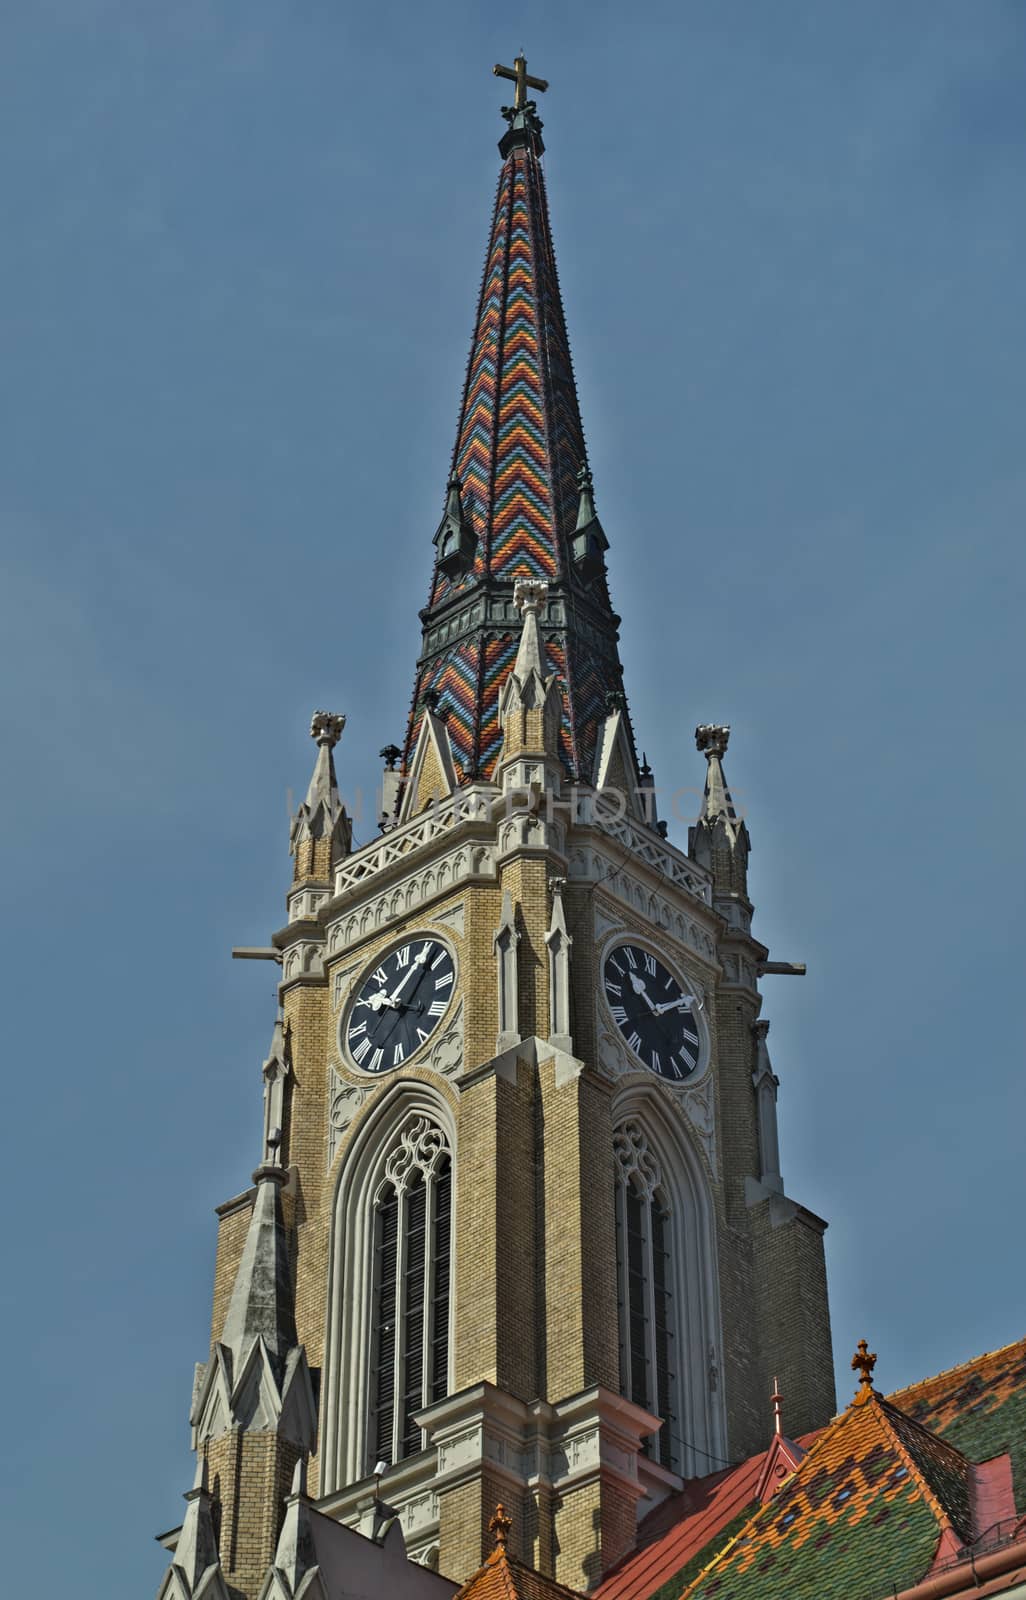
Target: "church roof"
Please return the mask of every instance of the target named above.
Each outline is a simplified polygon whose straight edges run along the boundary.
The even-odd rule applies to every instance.
[[[581,1600],[580,1592],[569,1588],[527,1566],[509,1554],[506,1545],[513,1521],[500,1502],[489,1523],[489,1531],[495,1536],[495,1546],[484,1563],[457,1592],[452,1600]]]
[[[595,533],[589,558],[576,561],[572,545],[584,494],[590,528],[598,528],[552,238],[542,156],[541,123],[529,103],[506,114],[511,127],[499,145],[503,154],[442,522],[428,605],[422,614],[424,641],[407,731],[404,766],[410,767],[428,695],[438,695],[437,710],[446,720],[459,780],[491,776],[501,747],[499,693],[516,657],[520,623],[512,601],[517,578],[547,581],[550,592],[543,624],[547,671],[559,674],[562,696],[561,756],[568,770],[590,782],[600,721],[605,715],[607,694],[624,692],[617,645],[619,619],[612,612],[601,555],[606,536]]]
[[[640,1526],[638,1546],[603,1579],[595,1600],[772,1600],[778,1595],[793,1600],[876,1600],[917,1582],[943,1561],[955,1561],[969,1543],[979,1548],[1009,1539],[1026,1511],[1026,1339],[883,1398],[867,1386],[828,1427],[797,1441],[808,1453],[768,1504],[756,1498],[768,1451],[727,1470],[690,1483],[651,1513]]]
[[[571,1589],[545,1576],[508,1555],[504,1547],[498,1546],[490,1555],[482,1566],[457,1592],[452,1600],[581,1600],[580,1591]]]

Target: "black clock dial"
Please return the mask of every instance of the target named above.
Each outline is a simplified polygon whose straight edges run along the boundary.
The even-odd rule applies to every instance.
[[[418,937],[389,952],[360,984],[346,1020],[345,1039],[351,1058],[366,1072],[383,1073],[399,1067],[430,1038],[447,1009],[455,988],[455,964],[449,949],[437,939]]]
[[[683,1081],[694,1073],[699,1064],[700,1036],[697,1020],[698,1000],[655,955],[641,947],[626,943],[614,947],[606,957],[603,973],[603,990],[616,1026],[635,1055],[646,1067],[668,1081]]]

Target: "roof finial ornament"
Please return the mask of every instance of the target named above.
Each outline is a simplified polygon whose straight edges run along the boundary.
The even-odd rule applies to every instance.
[[[779,1379],[774,1377],[774,1391],[771,1397],[774,1417],[774,1431],[777,1436],[782,1435],[783,1431],[782,1424],[782,1411],[783,1397],[780,1392]]]
[[[346,716],[319,710],[314,712],[311,721],[311,736],[319,746],[326,745],[330,750],[339,742],[346,723]]]
[[[513,69],[496,63],[493,69],[493,74],[498,77],[512,81],[515,85],[514,105],[512,109],[514,113],[524,110],[528,106],[527,89],[531,88],[544,93],[549,87],[548,81],[528,75],[526,68],[526,58],[522,52],[514,58]],[[503,108],[504,116],[508,108]]]
[[[489,1523],[489,1532],[494,1535],[496,1549],[505,1549],[509,1533],[512,1526],[512,1520],[507,1513],[504,1506],[501,1502],[496,1505],[496,1509]]]
[[[852,1358],[851,1364],[852,1370],[860,1371],[859,1382],[865,1391],[872,1392],[873,1382],[872,1374],[877,1361],[877,1354],[869,1352],[867,1341],[863,1338],[858,1342],[856,1354]]]

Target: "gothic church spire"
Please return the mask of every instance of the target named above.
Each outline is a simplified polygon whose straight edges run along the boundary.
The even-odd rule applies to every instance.
[[[442,522],[435,537],[436,557],[404,754],[407,773],[431,694],[448,730],[458,782],[492,777],[502,748],[500,696],[517,654],[521,622],[514,605],[514,584],[522,579],[549,584],[547,604],[539,618],[546,672],[559,675],[559,755],[567,773],[591,783],[608,693],[624,694],[616,617],[610,603],[603,560],[607,542],[594,513],[584,439],[553,247],[543,166],[542,124],[526,91],[546,87],[544,80],[529,78],[518,57],[517,69],[500,69],[517,84],[515,104],[503,110],[509,127],[498,147],[503,157]]]

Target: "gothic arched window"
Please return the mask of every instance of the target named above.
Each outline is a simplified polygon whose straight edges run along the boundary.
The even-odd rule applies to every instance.
[[[663,1428],[645,1443],[646,1452],[670,1471],[678,1469],[680,1425],[678,1415],[678,1352],[676,1338],[676,1286],[674,1280],[673,1220],[659,1163],[639,1122],[630,1118],[615,1130],[617,1250],[621,1390],[631,1401],[662,1418]]]
[[[444,1134],[427,1116],[418,1116],[401,1130],[384,1163],[383,1175],[374,1197],[373,1262],[367,1446],[368,1470],[381,1460],[391,1465],[423,1448],[422,1431],[413,1420],[416,1413],[448,1392],[452,1206],[451,1154]]]

